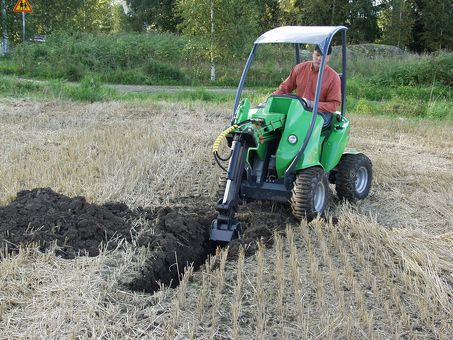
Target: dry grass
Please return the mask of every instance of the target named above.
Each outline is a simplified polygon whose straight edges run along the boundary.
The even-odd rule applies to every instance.
[[[415,121],[401,118],[395,119],[352,116],[353,131],[350,146],[355,149],[364,152],[372,158],[373,164],[375,170],[374,185],[371,202],[366,203],[366,209],[376,216],[380,223],[389,227],[404,227],[419,228],[430,234],[436,235],[451,232],[453,223],[453,173],[451,172],[453,160],[453,136],[451,132],[452,126],[451,122],[443,122]],[[367,203],[377,202],[375,212]]]
[[[147,206],[190,195],[206,195],[217,182],[210,153],[211,143],[218,135],[219,127],[227,122],[225,109],[214,105],[208,107],[201,104],[196,106],[160,103],[131,105],[118,103],[74,105],[68,102],[35,102],[27,100],[16,101],[0,103],[2,133],[0,155],[2,161],[0,166],[1,190],[0,204],[7,204],[13,199],[18,191],[38,187],[51,187],[56,191],[66,195],[83,195],[92,203],[121,200],[132,206]]]
[[[227,261],[224,251],[212,256],[199,272],[188,271],[177,290],[165,289],[153,295],[135,293],[125,290],[118,282],[120,278],[130,275],[142,264],[147,255],[146,250],[125,245],[94,258],[80,257],[73,260],[62,260],[49,253],[41,254],[33,247],[25,248],[16,256],[3,255],[0,264],[0,339],[83,339],[94,338],[117,339],[250,339],[254,338],[297,339],[451,339],[453,335],[453,173],[453,149],[452,124],[351,115],[353,131],[349,149],[364,152],[372,159],[375,173],[374,185],[368,200],[352,205],[332,200],[328,220],[288,226],[284,233],[274,235],[274,246],[271,250],[261,245],[255,255]],[[61,193],[72,196],[83,195],[90,202],[123,201],[132,206],[149,206],[178,201],[179,197],[193,195],[211,198],[216,186],[219,171],[212,163],[210,152],[212,143],[231,116],[229,107],[195,104],[137,103],[75,104],[67,102],[43,102],[11,99],[0,103],[0,122],[2,131],[0,147],[0,205],[8,204],[19,190],[49,186]]]

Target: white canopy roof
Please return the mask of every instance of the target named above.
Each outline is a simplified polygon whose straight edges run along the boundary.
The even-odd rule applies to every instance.
[[[255,44],[268,43],[290,43],[311,44],[315,44],[319,45],[336,32],[342,30],[347,30],[346,26],[282,26],[266,32],[256,39]]]

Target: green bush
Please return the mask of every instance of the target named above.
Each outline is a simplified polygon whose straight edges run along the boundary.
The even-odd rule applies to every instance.
[[[44,42],[28,44],[25,56],[21,49],[16,49],[13,54],[14,61],[18,66],[17,74],[37,77],[58,79],[63,78],[73,81],[80,81],[87,73],[96,73],[107,82],[117,82],[119,77],[114,72],[124,75],[140,71],[141,77],[133,76],[134,81],[129,77],[119,83],[131,83],[132,81],[149,82],[149,78],[143,73],[143,66],[151,59],[161,63],[168,64],[168,69],[173,69],[175,65],[182,65],[185,60],[183,51],[186,44],[185,38],[177,35],[155,32],[151,32],[147,34],[129,33],[122,33],[109,35],[103,34],[91,34],[69,31],[50,34]],[[171,77],[174,82],[177,77],[173,71]],[[185,80],[185,76],[178,80]]]
[[[145,75],[152,78],[156,80],[156,83],[174,84],[178,84],[187,83],[189,78],[184,75],[179,69],[171,65],[160,62],[156,60],[149,60],[144,66],[143,68]]]
[[[0,57],[0,74],[7,75],[13,75],[18,73],[18,64],[11,60],[11,58],[7,56],[2,56],[4,57]]]
[[[444,86],[449,86],[453,85],[453,53],[449,53],[444,51],[439,51],[433,63],[433,67],[435,68],[435,80],[441,82]]]
[[[404,63],[400,63],[396,65],[390,70],[381,74],[377,75],[374,79],[375,82],[385,86],[395,87],[402,86],[416,86],[420,85],[429,86],[439,85],[450,86],[453,82],[453,53],[440,52],[431,56],[419,58],[412,62]]]
[[[90,101],[88,102],[102,101],[111,96],[111,94],[116,91],[110,88],[104,87],[98,76],[94,75],[86,75],[82,80],[79,86],[69,85],[65,85],[63,90],[62,95],[78,101]]]
[[[70,81],[78,81],[81,79],[82,79],[84,71],[78,64],[69,64],[65,69],[65,71],[63,75],[62,73],[62,77]]]
[[[100,78],[104,83],[117,84],[129,85],[140,84],[150,84],[152,83],[150,78],[143,74],[142,70],[140,69],[125,70],[121,69],[114,70],[109,70],[101,74]]]

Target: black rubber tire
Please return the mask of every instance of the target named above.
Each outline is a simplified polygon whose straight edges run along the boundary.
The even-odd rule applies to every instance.
[[[222,172],[219,177],[218,186],[216,193],[216,197],[220,199],[221,198],[223,198],[225,192],[227,180],[226,178],[227,174],[226,172]]]
[[[337,168],[338,170],[336,174],[336,188],[337,194],[340,199],[344,198],[352,201],[357,200],[361,200],[367,197],[371,187],[373,174],[372,164],[369,158],[359,152],[358,154],[344,154],[341,158]]]
[[[290,202],[294,216],[299,219],[306,218],[307,220],[311,220],[319,215],[323,215],[325,209],[328,203],[330,191],[327,174],[322,168],[313,167],[301,170],[297,173],[292,192],[292,197]]]

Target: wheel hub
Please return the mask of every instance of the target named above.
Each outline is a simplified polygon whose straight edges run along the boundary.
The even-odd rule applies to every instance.
[[[314,205],[315,211],[319,212],[320,211],[323,209],[325,198],[325,188],[323,183],[321,182],[319,182],[316,187],[314,191]]]
[[[367,186],[368,180],[368,173],[365,167],[363,167],[363,166],[359,168],[356,175],[356,180],[355,184],[357,193],[361,193],[364,191]]]

